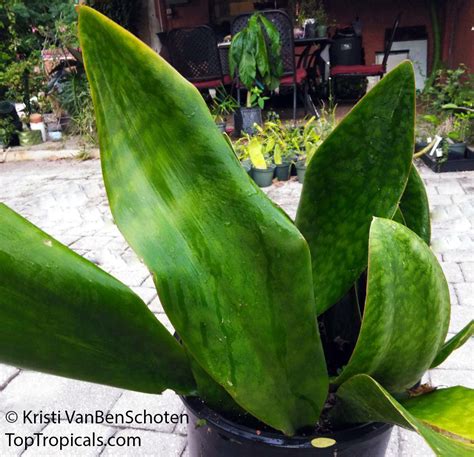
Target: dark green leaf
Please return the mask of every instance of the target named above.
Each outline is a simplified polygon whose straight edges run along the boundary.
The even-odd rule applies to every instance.
[[[413,155],[415,90],[412,64],[405,61],[388,74],[357,104],[319,148],[310,162],[306,172],[302,195],[295,222],[309,243],[312,259],[315,296],[318,313],[322,313],[344,295],[367,266],[367,243],[370,224],[373,216],[391,218],[394,214],[406,185]]]
[[[82,258],[34,226],[4,205],[0,204],[0,324],[0,360],[5,363],[58,375],[150,393],[159,393],[170,387],[183,395],[195,392],[194,381],[184,351],[141,300],[131,290],[90,262]]]
[[[370,231],[367,294],[360,334],[354,351],[348,364],[335,382],[339,385],[354,375],[364,373],[370,375],[392,392],[401,392],[417,383],[432,363],[447,334],[450,311],[449,292],[447,283],[437,259],[423,240],[407,228],[397,223],[386,219],[374,218]]]
[[[420,236],[429,246],[430,243],[431,232],[430,221],[430,213],[428,199],[424,184],[415,166],[413,165],[410,172],[408,182],[399,205],[405,221],[405,225]]]
[[[196,89],[154,52],[129,33],[87,7],[80,7],[80,38],[95,105],[105,184],[115,221],[130,244],[152,271],[159,295],[165,310],[193,359],[245,409],[266,423],[289,434],[301,426],[315,423],[325,401],[328,381],[315,316],[309,249],[304,239],[285,214],[252,183],[216,127],[202,98]]]
[[[430,368],[435,368],[446,360],[452,352],[460,347],[471,338],[474,334],[474,320],[468,324],[458,333],[453,337],[444,343],[432,364]]]
[[[474,415],[474,406],[472,390],[456,388],[454,393],[451,388],[440,391],[434,397],[430,393],[426,399],[419,399],[420,403],[411,405],[407,403],[408,410],[395,400],[382,386],[369,376],[365,375],[357,375],[350,379],[341,386],[337,392],[338,402],[333,412],[333,418],[343,422],[360,423],[372,421],[392,423],[415,431],[420,434],[439,457],[472,457],[474,453],[474,446],[468,440],[457,434],[466,432],[462,423],[466,418],[470,424]]]

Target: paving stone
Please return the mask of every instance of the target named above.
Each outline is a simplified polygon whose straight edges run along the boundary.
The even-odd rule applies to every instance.
[[[453,180],[454,181],[448,182],[443,182],[436,184],[435,188],[439,194],[440,195],[453,195],[464,194],[465,192],[462,186],[457,182]]]
[[[97,410],[108,411],[121,394],[121,390],[106,386],[73,380],[45,374],[25,371],[12,380],[4,390],[0,392],[0,411],[7,411],[14,410],[19,414],[25,411],[51,411],[65,410],[86,413]]]
[[[0,456],[5,457],[15,457],[19,456],[25,452],[24,440],[22,440],[22,437],[33,435],[32,434],[40,432],[45,426],[41,424],[25,424],[19,421],[12,423],[8,423],[5,419],[5,415],[8,411],[0,411]]]
[[[433,457],[436,455],[434,453],[421,436],[414,432],[402,429],[400,429],[400,457]]]
[[[461,262],[460,265],[463,275],[465,281],[470,282],[474,282],[474,262]]]
[[[151,303],[153,299],[157,298],[157,293],[155,288],[142,287],[138,286],[140,287],[132,287],[132,290],[138,295],[139,295],[146,304]]]
[[[472,250],[460,249],[459,250],[449,251],[445,253],[443,253],[443,257],[444,261],[449,262],[474,262],[474,251]]]
[[[448,369],[438,368],[434,368],[436,369],[430,370],[430,374],[432,382],[432,385],[440,387],[448,387],[462,385],[469,388],[474,389],[474,381],[473,370]]]
[[[6,383],[16,375],[18,375],[20,370],[14,367],[13,367],[6,365],[0,364],[0,390],[2,390],[5,386],[6,388]]]
[[[460,306],[469,306],[474,307],[474,283],[459,283],[455,285],[456,293]]]
[[[470,307],[455,305],[451,305],[451,320],[449,330],[450,333],[457,333],[463,328],[472,320],[474,320],[474,308]]]
[[[474,342],[474,337],[467,341],[464,345],[453,352],[450,355],[439,367],[440,369],[455,370],[472,370],[473,366]],[[472,374],[474,377],[474,372]]]
[[[62,422],[58,424],[48,424],[41,432],[42,436],[40,438],[41,442],[40,446],[35,445],[27,449],[22,455],[22,457],[32,457],[41,456],[50,457],[54,456],[87,457],[93,457],[98,456],[104,447],[99,440],[106,441],[117,432],[115,428],[94,424],[71,424]]]
[[[441,262],[441,266],[448,282],[455,283],[459,283],[464,281],[464,278],[460,265],[454,262]]]
[[[126,417],[127,411],[132,420],[137,416],[137,420],[125,425],[118,423],[117,425],[129,428],[135,428],[165,432],[172,432],[181,421],[185,427],[187,425],[188,417],[184,412],[183,404],[177,395],[172,390],[167,390],[160,395],[156,395],[133,392],[125,392],[109,412],[113,414],[122,414],[127,422],[131,419]]]

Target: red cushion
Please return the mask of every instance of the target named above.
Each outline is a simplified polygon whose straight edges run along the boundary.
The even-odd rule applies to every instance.
[[[297,68],[296,71],[296,82],[298,85],[302,83],[306,78],[307,77],[307,73],[305,69],[303,68]],[[284,76],[280,81],[280,85],[284,86],[287,85],[292,85],[294,82],[293,75],[287,75],[289,76]]]
[[[375,76],[384,74],[385,72],[383,65],[377,64],[372,65],[351,65],[345,66],[341,65],[332,67],[330,72],[331,76],[344,75],[354,75]]]
[[[204,89],[215,88],[220,86],[223,84],[227,85],[232,83],[232,80],[229,75],[224,75],[223,80],[219,79],[208,80],[202,81],[194,81],[192,82],[195,87],[199,89]]]

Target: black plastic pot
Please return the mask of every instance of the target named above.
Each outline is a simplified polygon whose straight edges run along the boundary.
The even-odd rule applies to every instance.
[[[304,182],[304,180],[306,169],[305,161],[297,161],[295,165],[296,170],[298,179],[298,180],[302,185]]]
[[[307,22],[304,27],[304,38],[315,38],[316,36],[316,23],[314,22]]]
[[[271,186],[275,171],[275,165],[269,164],[267,169],[263,169],[252,167],[252,176],[254,180],[259,187],[266,187]]]
[[[237,135],[241,135],[242,133],[253,134],[255,131],[254,124],[263,125],[262,114],[261,109],[258,107],[246,108],[242,107],[234,113],[234,123]]]
[[[304,436],[287,437],[276,432],[261,431],[258,435],[256,430],[230,421],[207,407],[199,398],[181,398],[186,407],[190,420],[188,426],[188,451],[190,457],[321,457],[384,457],[390,436],[392,426],[388,424],[370,423],[361,425],[340,431],[325,437],[335,439],[335,444],[326,448],[314,448],[310,441],[317,436]]]
[[[466,158],[466,150],[467,144],[465,143],[454,143],[450,145],[449,144],[448,153],[448,159],[451,160],[458,160]]]
[[[290,173],[290,169],[291,163],[289,162],[285,162],[281,164],[274,164],[276,165],[275,172],[275,177],[280,181],[286,181],[289,179]]]

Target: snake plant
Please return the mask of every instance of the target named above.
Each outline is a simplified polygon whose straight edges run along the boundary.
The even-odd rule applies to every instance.
[[[414,137],[415,95],[413,68],[405,61],[373,88],[321,145],[309,163],[295,224],[252,183],[216,126],[199,92],[156,54],[128,32],[88,7],[79,7],[80,39],[96,112],[104,181],[114,219],[127,241],[151,271],[161,302],[181,341],[177,341],[129,288],[1,204],[0,215],[0,360],[8,364],[157,395],[169,387],[182,395],[198,395],[220,412],[248,414],[289,436],[318,422],[331,385],[337,401],[329,417],[335,423],[385,421],[418,431],[439,456],[473,456],[474,392],[462,387],[443,388],[414,397],[410,390],[430,367],[436,366],[473,334],[473,323],[446,343],[450,311],[448,288],[442,270],[428,245],[430,233],[428,203],[422,181],[412,163]],[[350,329],[355,336],[348,359],[338,364],[320,337],[317,319],[328,329]],[[366,302],[340,299],[366,276]]]

